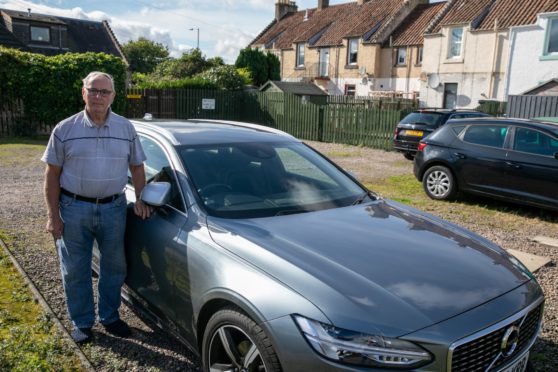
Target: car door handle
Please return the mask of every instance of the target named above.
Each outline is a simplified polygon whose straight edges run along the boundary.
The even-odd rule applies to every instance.
[[[523,167],[519,164],[512,162],[506,161],[506,165],[515,169],[519,169]]]
[[[452,154],[454,155],[460,159],[465,159],[466,157],[466,155],[461,153],[455,152],[457,153]]]

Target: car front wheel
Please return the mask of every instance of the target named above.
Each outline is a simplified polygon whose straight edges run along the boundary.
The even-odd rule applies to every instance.
[[[438,200],[450,200],[456,197],[457,190],[457,186],[454,178],[451,172],[447,167],[441,166],[433,166],[426,171],[422,180],[424,189],[426,193],[430,198]]]
[[[282,371],[276,354],[270,341],[262,328],[257,325],[254,321],[234,308],[225,308],[215,313],[210,319],[204,333],[202,348],[203,368],[205,372],[222,371],[236,371],[240,372],[247,371]]]

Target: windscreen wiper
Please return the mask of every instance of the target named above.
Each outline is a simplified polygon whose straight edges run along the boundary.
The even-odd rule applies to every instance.
[[[352,205],[356,205],[360,204],[368,197],[372,198],[369,192],[367,191],[356,199],[352,204]]]

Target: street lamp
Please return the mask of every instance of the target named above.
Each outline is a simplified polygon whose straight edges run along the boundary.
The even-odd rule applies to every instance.
[[[196,30],[197,32],[197,48],[199,51],[199,28],[190,28],[189,30],[191,31]]]

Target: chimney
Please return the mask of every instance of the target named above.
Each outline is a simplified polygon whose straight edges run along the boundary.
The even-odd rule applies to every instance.
[[[357,0],[357,4],[359,5],[363,5],[365,3],[369,1],[367,0]]]
[[[329,5],[329,0],[318,0],[318,4],[317,8],[318,10],[322,10],[328,7]]]
[[[26,9],[28,10],[28,15],[27,13],[28,17],[31,17],[31,8]]]
[[[295,2],[294,1],[286,0],[277,0],[276,4],[275,5],[275,17],[276,21],[278,21],[283,18],[286,14],[290,13],[294,13],[297,12],[298,8]]]

